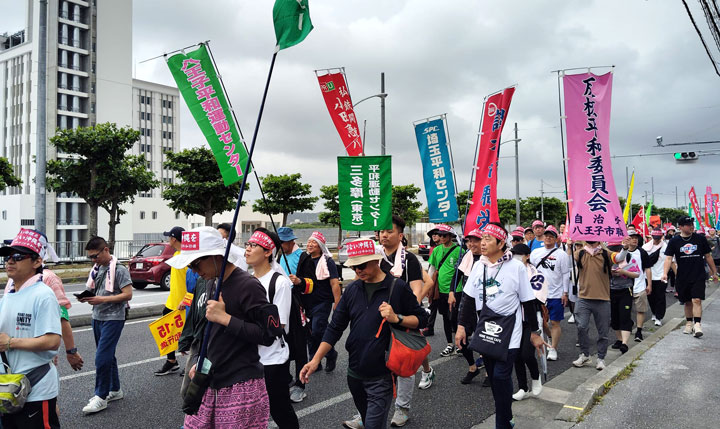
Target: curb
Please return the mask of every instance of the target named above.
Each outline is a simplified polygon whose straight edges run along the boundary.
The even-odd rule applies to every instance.
[[[604,369],[581,384],[570,396],[554,419],[569,422],[578,422],[581,416],[591,410],[595,403],[596,397],[602,396],[610,389],[609,387],[632,362],[639,358],[648,350],[654,346],[665,336],[677,328],[684,322],[684,318],[673,318],[661,327],[641,343],[633,347],[625,354],[615,360]],[[720,296],[720,289],[718,289],[702,304],[704,308]]]
[[[158,304],[154,305],[135,308],[130,308],[128,315],[127,320],[143,318],[151,316],[157,316],[161,315],[165,306],[164,304]],[[70,323],[73,328],[91,326],[92,314],[82,314],[84,315],[70,316]]]

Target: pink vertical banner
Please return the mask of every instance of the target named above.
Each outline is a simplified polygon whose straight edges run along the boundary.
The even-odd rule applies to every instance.
[[[626,236],[627,232],[619,202],[612,172],[609,145],[609,131],[611,107],[612,73],[602,75],[586,74],[564,75],[563,80],[566,124],[568,167],[568,180],[572,185],[569,189],[569,199],[572,201],[568,227],[571,240],[600,241],[616,241]]]
[[[699,225],[698,231],[703,232],[704,234],[705,229],[698,202],[696,193],[693,185],[689,192],[689,197],[694,215],[698,225]]]

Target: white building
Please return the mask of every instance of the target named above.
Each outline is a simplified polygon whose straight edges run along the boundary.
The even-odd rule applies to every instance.
[[[132,79],[132,2],[128,0],[112,1],[48,0],[47,23],[47,64],[46,131],[48,138],[54,135],[56,128],[73,128],[111,121],[121,127],[132,126],[144,133],[131,152],[145,155],[151,168],[163,185],[174,181],[173,173],[161,168],[166,152],[179,150],[179,94],[176,88]],[[38,75],[36,67],[40,16],[36,1],[28,0],[25,30],[0,36],[0,156],[8,158],[24,184],[0,192],[0,239],[15,236],[20,227],[33,227],[35,212],[35,165],[38,94],[37,87]],[[187,217],[172,212],[161,198],[161,188],[138,196],[134,204],[123,207],[126,212],[116,230],[116,240],[155,238],[172,224],[187,225]],[[83,242],[87,240],[88,207],[83,200],[70,195],[47,193],[46,233],[52,242]],[[107,236],[109,215],[102,209],[98,210],[98,234]],[[54,159],[59,156],[52,145],[47,145],[47,159]]]

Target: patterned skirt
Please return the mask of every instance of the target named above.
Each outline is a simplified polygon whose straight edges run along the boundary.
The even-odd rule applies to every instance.
[[[196,415],[186,415],[184,423],[184,427],[188,429],[196,429],[215,428],[219,429],[252,428],[267,428],[269,417],[269,404],[264,379],[254,379],[239,383],[217,390],[208,388],[203,397],[202,403]]]

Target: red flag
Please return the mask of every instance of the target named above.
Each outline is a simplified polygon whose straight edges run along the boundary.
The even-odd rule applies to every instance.
[[[699,226],[699,231],[704,232],[705,229],[703,224],[702,217],[700,213],[699,205],[697,199],[697,197],[693,186],[689,192],[689,196],[694,214],[697,222]]]
[[[489,222],[495,222],[499,221],[496,192],[497,184],[497,171],[500,137],[508,114],[511,101],[515,88],[510,87],[488,98],[484,108],[473,192],[473,199],[465,223],[465,234],[474,229],[483,227]]]
[[[635,226],[636,231],[640,232],[643,237],[647,237],[649,234],[645,217],[644,210],[644,206],[641,206],[641,208],[632,221],[632,225]]]
[[[349,156],[358,156],[363,154],[363,149],[357,121],[355,115],[351,99],[343,73],[329,73],[318,77],[319,84],[327,107],[336,128],[339,133],[344,146]]]

